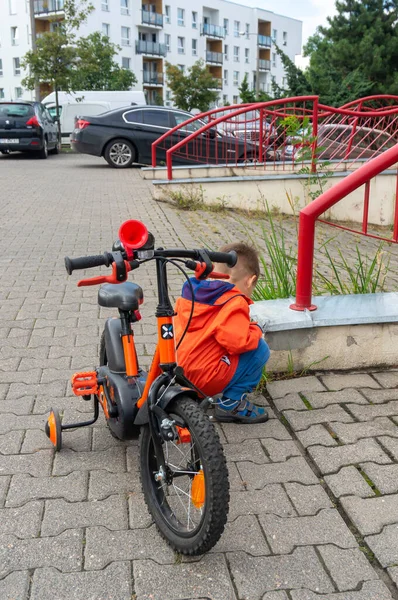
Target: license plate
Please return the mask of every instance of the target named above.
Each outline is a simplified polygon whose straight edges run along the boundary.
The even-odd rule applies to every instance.
[[[0,138],[0,143],[7,144],[17,144],[19,143],[19,139],[13,139],[15,138],[10,139],[4,138]]]

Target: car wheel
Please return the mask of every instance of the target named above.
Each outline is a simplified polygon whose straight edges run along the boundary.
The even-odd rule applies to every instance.
[[[60,144],[61,143],[57,142],[54,148],[51,150],[51,154],[58,155],[60,151]]]
[[[2,150],[1,153],[5,155],[6,155],[10,154],[10,150],[6,149],[4,150]]]
[[[133,162],[135,162],[136,154],[134,146],[129,142],[123,139],[115,139],[109,143],[106,147],[104,154],[105,159],[109,165],[115,168],[126,168],[130,167]]]
[[[45,138],[43,143],[43,147],[39,152],[38,154],[40,159],[47,159],[48,155],[48,143],[46,138]]]

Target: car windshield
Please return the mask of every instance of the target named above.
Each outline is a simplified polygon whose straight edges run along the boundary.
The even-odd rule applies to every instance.
[[[22,117],[20,118],[28,117],[34,115],[34,109],[32,105],[24,104],[9,103],[9,104],[5,103],[0,105],[0,117]]]

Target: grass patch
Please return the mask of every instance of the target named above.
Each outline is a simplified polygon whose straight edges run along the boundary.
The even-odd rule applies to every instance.
[[[377,497],[382,495],[380,491],[375,484],[361,467],[357,466],[356,467],[356,468],[360,474],[373,491]]]

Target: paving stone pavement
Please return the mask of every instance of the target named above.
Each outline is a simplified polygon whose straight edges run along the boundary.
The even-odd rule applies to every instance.
[[[66,276],[62,257],[99,253],[111,246],[123,219],[142,218],[161,245],[197,247],[205,231],[215,245],[223,243],[222,226],[215,233],[205,219],[195,233],[192,228],[192,215],[152,201],[149,185],[135,169],[121,172],[108,168],[102,160],[68,154],[42,161],[18,156],[0,157],[1,196],[0,255],[2,278],[0,301],[0,600],[265,600],[398,600],[398,560],[398,371],[345,374],[320,374],[270,384],[263,402],[270,405],[271,421],[257,426],[218,425],[230,471],[231,493],[229,520],[222,539],[210,553],[198,558],[177,557],[159,536],[144,503],[139,479],[137,443],[113,440],[100,417],[95,426],[64,434],[65,448],[56,456],[42,429],[50,406],[58,406],[66,418],[87,419],[88,405],[72,396],[68,380],[74,370],[92,369],[97,363],[99,334],[110,311],[97,307],[96,288],[76,288],[78,275]],[[145,290],[144,318],[137,328],[137,346],[143,366],[147,366],[156,341],[152,314],[156,303],[154,272],[148,265],[135,278]],[[171,273],[170,284],[173,297],[178,295],[182,278]]]

